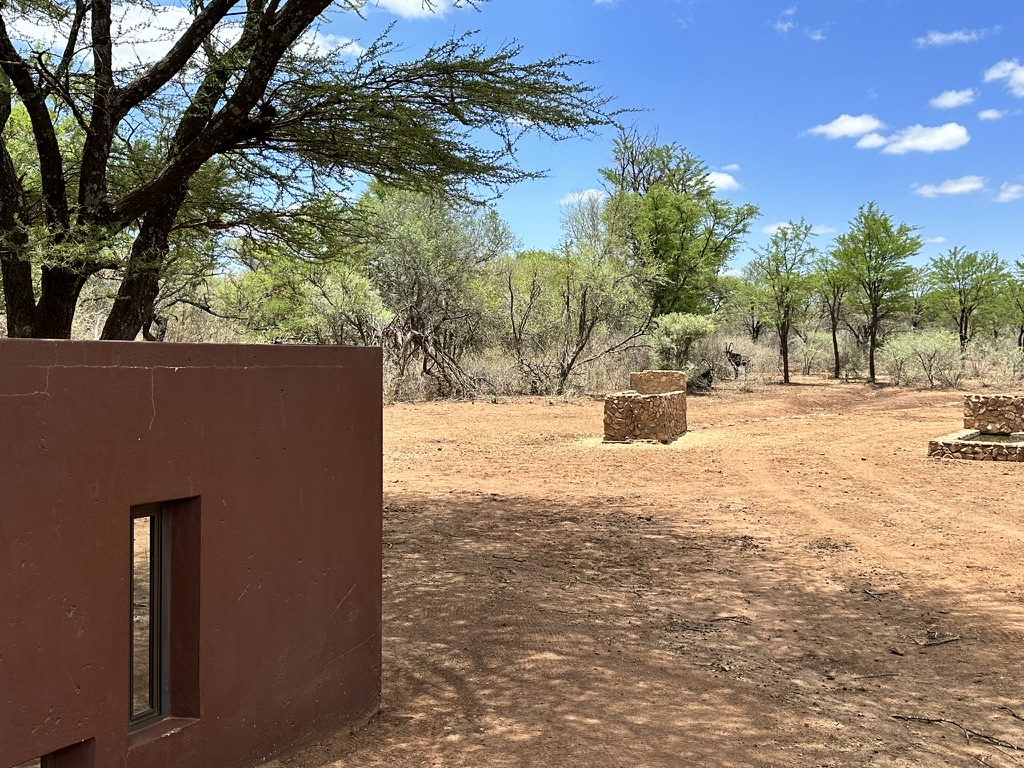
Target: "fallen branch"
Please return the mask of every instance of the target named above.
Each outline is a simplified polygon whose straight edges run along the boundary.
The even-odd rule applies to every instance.
[[[1002,706],[997,708],[1006,712],[1016,719],[1024,721],[1024,717],[1008,707]]]
[[[952,637],[929,641],[922,642],[918,644],[924,646],[936,646],[945,644],[961,640],[961,636]]]
[[[881,674],[876,674],[857,676],[853,677],[852,680],[873,679],[873,678],[892,677],[899,676],[900,673],[879,673]]]
[[[742,616],[726,616],[722,617],[714,617],[706,620],[710,623],[721,621],[733,621],[739,623],[748,625],[750,624],[750,620]]]
[[[933,718],[917,716],[910,716],[894,714],[890,716],[892,719],[909,722],[919,722],[933,724],[948,724],[960,729],[964,735],[969,745],[972,738],[997,746],[1017,751],[1024,749],[1020,746],[974,730],[954,721],[944,718]]]
[[[935,638],[923,641],[914,639],[908,635],[904,634],[905,639],[921,647],[929,647],[942,645],[961,640],[962,636],[953,636],[945,638]]]

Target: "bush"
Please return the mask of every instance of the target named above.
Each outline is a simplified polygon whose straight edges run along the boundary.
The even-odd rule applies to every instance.
[[[832,355],[832,344],[830,332],[816,330],[807,332],[796,339],[793,349],[803,375],[809,375],[830,366],[830,362]]]
[[[895,385],[904,385],[919,381],[925,382],[930,389],[938,385],[955,388],[961,384],[966,374],[965,361],[960,349],[959,340],[956,334],[942,330],[928,330],[896,334],[887,339],[879,353],[882,364]]]
[[[709,316],[679,313],[671,313],[659,317],[651,337],[652,362],[655,368],[669,370],[686,370],[687,364],[691,362],[691,349],[696,342],[712,337],[716,330],[716,324]]]

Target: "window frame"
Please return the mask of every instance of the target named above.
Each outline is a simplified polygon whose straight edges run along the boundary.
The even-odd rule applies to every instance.
[[[129,665],[128,730],[133,731],[152,724],[169,716],[169,577],[170,563],[169,506],[165,503],[150,503],[131,507],[131,558],[129,566]],[[149,573],[148,692],[149,706],[141,710],[136,710],[136,661],[135,614],[134,609],[136,593],[135,542],[135,528],[137,520],[149,518],[149,548],[150,554]]]

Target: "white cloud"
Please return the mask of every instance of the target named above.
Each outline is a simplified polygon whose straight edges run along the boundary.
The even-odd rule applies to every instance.
[[[772,24],[773,28],[782,35],[788,34],[791,30],[795,28],[796,24],[794,19],[796,11],[796,7],[790,7],[783,11]]]
[[[780,221],[766,225],[762,227],[762,232],[766,234],[773,235],[780,229],[785,226],[788,226],[789,222],[784,221]]]
[[[607,199],[608,195],[605,191],[594,188],[573,192],[566,195],[558,201],[560,206],[567,206],[585,202],[602,202]]]
[[[731,163],[724,166],[722,166],[721,170],[732,173],[738,172],[740,169],[740,165],[735,163]]]
[[[726,191],[739,189],[740,185],[734,177],[728,173],[717,171],[712,171],[707,174],[707,180],[719,191]]]
[[[940,244],[945,243],[947,239],[942,236],[932,236],[934,237],[925,238],[924,241],[927,244]]]
[[[842,114],[830,123],[819,125],[809,129],[807,133],[824,136],[830,139],[834,139],[846,137],[856,137],[875,132],[885,127],[884,123],[872,115],[864,114],[857,116]]]
[[[193,20],[193,14],[184,7],[170,5],[116,4],[111,8],[113,52],[112,59],[115,70],[151,63],[163,57]],[[37,49],[61,52],[70,29],[66,21],[56,24],[41,16],[18,15],[8,27],[17,48],[20,41],[29,42]],[[233,21],[218,26],[213,35],[220,45],[226,47],[236,42],[241,33],[241,24]],[[89,28],[87,23],[81,32],[80,47],[87,50],[89,43]],[[84,57],[89,60],[89,53]]]
[[[828,225],[820,225],[813,225],[811,229],[812,234],[819,235],[825,235],[833,233],[837,231],[835,228]]]
[[[965,127],[957,123],[948,123],[942,126],[928,127],[917,125],[911,126],[900,131],[889,137],[888,143],[882,148],[882,153],[900,155],[912,152],[927,152],[948,151],[956,149],[970,142],[970,137]]]
[[[991,109],[984,109],[978,112],[978,118],[982,120],[991,121],[1002,119],[1004,117],[1009,113],[1005,110]]]
[[[915,151],[924,152],[945,151],[955,149],[969,142],[970,137],[965,127],[957,123],[948,123],[941,126],[931,127],[913,125],[886,136],[878,132],[886,126],[882,121],[870,114],[855,116],[844,114],[829,123],[816,126],[803,132],[832,139],[857,137],[856,147],[860,149],[881,149],[883,153],[900,155]]]
[[[955,179],[948,179],[936,185],[914,185],[915,193],[923,197],[930,198],[945,196],[967,194],[978,191],[984,188],[985,180],[982,176],[970,175]]]
[[[885,137],[880,134],[872,132],[863,136],[856,142],[856,147],[860,149],[876,149],[885,145],[888,141]]]
[[[131,5],[114,7],[112,37],[114,41],[113,58],[115,68],[157,61],[168,52],[177,38],[193,20],[193,15],[184,8],[173,6],[157,6]],[[236,24],[221,25],[217,32],[218,38],[222,43],[229,44],[237,40],[241,33],[241,26]]]
[[[786,36],[791,32],[795,31],[800,33],[813,41],[819,42],[825,40],[824,30],[820,29],[810,29],[798,23],[796,19],[796,14],[797,8],[794,6],[788,8],[783,11],[770,23],[773,29],[781,35]]]
[[[1014,201],[1024,197],[1024,184],[1019,184],[1003,183],[998,194],[995,199],[996,202],[1004,203]]]
[[[976,95],[973,89],[968,88],[963,90],[947,90],[930,100],[930,106],[941,109],[949,109],[964,106],[973,102]]]
[[[404,18],[419,18],[428,17],[433,15],[442,16],[452,7],[452,0],[435,0],[430,7],[421,0],[371,0],[370,4]]]
[[[345,55],[355,58],[365,53],[365,49],[355,41],[349,38],[316,30],[311,33],[304,34],[295,44],[294,48],[300,52],[306,51],[314,55],[322,55],[340,49]]]
[[[990,82],[997,80],[1005,80],[1008,88],[1014,96],[1024,97],[1024,67],[1015,60],[1002,60],[988,69],[984,75],[984,82]]]
[[[930,31],[925,36],[916,38],[915,42],[920,47],[944,46],[956,44],[961,44],[975,42],[980,40],[986,36],[988,30],[970,30],[964,29],[951,32],[944,32]]]

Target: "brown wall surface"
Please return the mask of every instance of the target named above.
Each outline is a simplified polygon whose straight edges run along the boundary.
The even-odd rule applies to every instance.
[[[56,752],[58,768],[241,768],[365,718],[378,708],[381,673],[381,357],[378,349],[0,340],[0,768]],[[129,733],[131,506],[175,500],[171,588],[171,635],[186,638],[171,651],[171,718]]]

